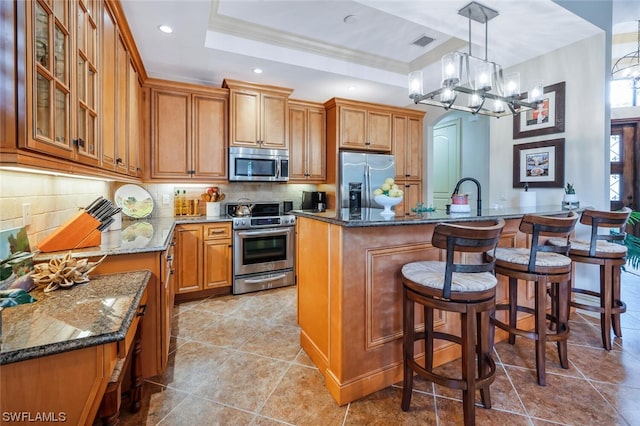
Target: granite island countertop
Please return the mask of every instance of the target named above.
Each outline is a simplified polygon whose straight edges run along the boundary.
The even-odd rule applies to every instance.
[[[29,292],[37,301],[32,303],[13,306],[2,310],[0,356],[0,365],[6,364],[117,341],[124,339],[137,311],[142,297],[151,276],[151,272],[145,270],[133,272],[91,276],[90,282],[75,285],[67,289],[60,289],[45,294],[42,286]]]
[[[326,222],[346,227],[368,227],[413,225],[443,222],[478,221],[499,217],[505,219],[517,219],[528,213],[539,214],[557,214],[569,212],[559,205],[524,207],[514,207],[495,209],[482,209],[480,216],[474,208],[468,213],[452,213],[447,215],[445,211],[439,210],[432,212],[419,213],[406,216],[389,216],[381,215],[382,208],[364,208],[354,212],[347,208],[339,210],[328,210],[321,212],[294,210],[291,213],[297,216],[315,219]]]

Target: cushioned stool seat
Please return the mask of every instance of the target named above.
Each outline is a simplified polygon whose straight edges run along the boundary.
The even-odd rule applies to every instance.
[[[580,222],[591,227],[591,235],[589,241],[571,239],[569,255],[573,262],[600,265],[600,292],[576,287],[574,282],[572,292],[591,296],[599,299],[599,306],[572,300],[571,306],[588,311],[600,313],[601,321],[601,330],[603,347],[608,350],[612,349],[611,332],[612,327],[616,336],[621,337],[620,314],[626,312],[626,304],[620,300],[620,280],[621,268],[626,262],[627,247],[619,243],[623,241],[626,235],[624,228],[632,210],[625,207],[620,211],[612,212],[587,209],[581,215]],[[556,246],[563,242],[551,238],[547,243]],[[610,232],[599,234],[599,228],[604,228],[607,232],[616,229],[616,233]]]
[[[497,281],[493,273],[494,263],[486,260],[485,253],[495,249],[505,222],[501,220],[449,224],[441,223],[436,225],[432,239],[433,246],[446,250],[446,261],[419,261],[404,265],[401,270],[403,286],[403,357],[404,369],[402,410],[409,411],[412,393],[414,373],[434,383],[462,391],[464,424],[469,426],[475,423],[475,392],[479,388],[483,404],[487,408],[491,407],[489,388],[495,377],[496,366],[491,356],[493,346],[489,312],[495,307],[495,289]],[[442,339],[462,345],[462,379],[447,377],[433,372],[433,339]],[[433,309],[461,314],[460,336],[437,331],[434,327]],[[415,303],[423,307],[425,327],[423,333],[415,330]],[[425,346],[424,367],[414,359],[414,342],[422,340]],[[454,263],[455,252],[465,252],[473,254],[462,256],[456,255],[458,260],[464,258],[468,263]]]

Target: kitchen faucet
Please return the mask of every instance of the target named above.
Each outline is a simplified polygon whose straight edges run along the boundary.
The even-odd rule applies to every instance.
[[[479,181],[477,179],[469,177],[464,177],[457,182],[454,190],[452,196],[458,194],[459,192],[459,188],[462,183],[466,181],[471,181],[475,183],[477,187],[477,215],[481,217],[481,185]]]

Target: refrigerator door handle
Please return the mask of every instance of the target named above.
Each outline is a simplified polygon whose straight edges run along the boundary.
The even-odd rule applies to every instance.
[[[363,199],[364,203],[363,207],[371,208],[370,192],[371,178],[371,172],[369,164],[365,165],[365,173],[364,186],[363,190],[364,194]]]

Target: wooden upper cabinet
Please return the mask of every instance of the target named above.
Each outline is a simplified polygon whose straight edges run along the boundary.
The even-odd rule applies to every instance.
[[[192,163],[194,172],[192,178],[206,178],[221,181],[227,179],[227,164],[228,160],[227,151],[227,112],[228,104],[226,96],[211,96],[195,95],[192,97],[193,153]]]
[[[127,86],[128,98],[128,133],[127,137],[128,141],[128,165],[129,169],[128,174],[139,177],[142,171],[141,161],[140,130],[141,117],[140,113],[141,89],[138,79],[138,75],[132,63],[129,60],[128,67],[128,82]]]
[[[19,146],[59,158],[74,159],[76,155],[72,139],[76,137],[73,127],[76,99],[76,89],[72,75],[76,70],[71,68],[76,58],[75,50],[77,30],[74,26],[77,3],[67,2],[56,2],[52,4],[46,2],[31,1],[17,3],[17,7],[25,8],[26,29],[30,29],[26,34],[26,84],[18,89],[26,88],[26,100],[18,93],[18,103],[27,102],[22,105],[26,114],[27,133],[25,138],[19,140]]]
[[[396,161],[396,180],[422,180],[423,140],[423,131],[422,116],[415,116],[394,114],[393,119],[393,151]]]
[[[111,170],[115,170],[116,158],[116,140],[117,136],[116,129],[116,99],[117,85],[116,52],[117,34],[116,23],[114,18],[109,10],[106,7],[103,12],[103,22],[102,55],[103,65],[102,88],[103,93],[102,100],[102,160],[102,167]]]
[[[189,177],[191,150],[190,142],[191,138],[191,128],[190,124],[191,114],[191,97],[188,93],[165,90],[157,90],[153,89],[151,93],[152,140],[151,151],[151,178],[178,177]]]
[[[391,152],[392,148],[392,112],[381,106],[339,99],[332,99],[325,104],[328,113],[335,114],[337,145],[338,149],[351,149],[360,151]]]
[[[323,104],[289,100],[289,148],[290,182],[322,182],[326,180],[326,117]]]
[[[288,148],[288,98],[292,90],[273,86],[266,86],[232,80],[225,80],[222,86],[229,89],[229,146],[284,149]]]
[[[227,90],[211,89],[209,93],[194,92],[186,88],[158,87],[153,86],[151,92],[151,127],[152,131],[151,154],[151,179],[169,179],[213,181],[227,181],[227,119],[228,101]]]
[[[117,70],[116,79],[117,83],[116,100],[116,126],[117,132],[116,155],[116,170],[121,173],[129,173],[128,127],[129,123],[128,118],[128,109],[129,105],[127,88],[129,81],[128,77],[129,63],[128,55],[123,40],[118,35],[116,45],[116,52]]]

